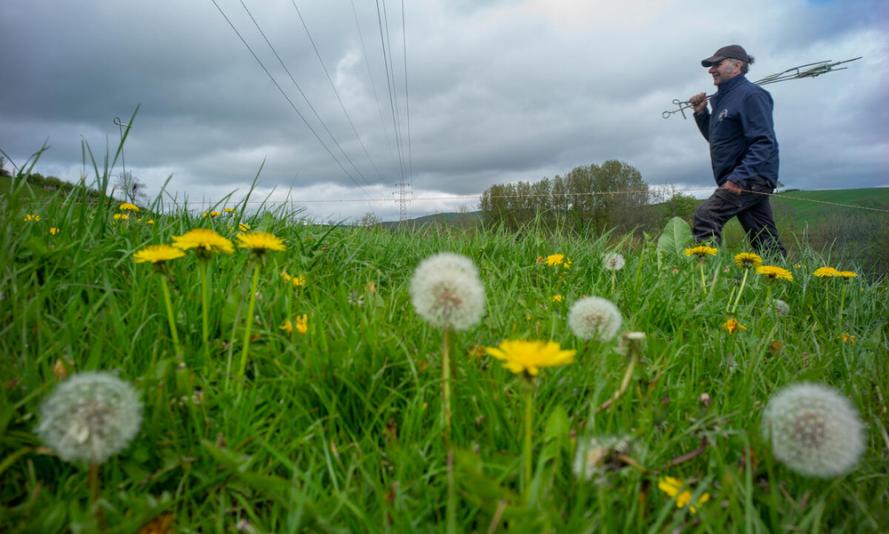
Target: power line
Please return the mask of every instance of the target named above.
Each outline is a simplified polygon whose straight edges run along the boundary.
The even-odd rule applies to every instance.
[[[216,0],[210,0],[232,29],[250,53],[284,98],[314,136],[333,159],[344,173],[366,194],[368,194],[364,188],[346,168],[309,123],[267,68],[258,56],[219,5]]]
[[[382,180],[382,176],[373,159],[369,153],[349,113],[346,108],[340,95],[325,65],[315,42],[301,13],[294,0],[290,0],[299,18],[328,81],[335,94],[340,106],[348,121],[365,155],[368,159],[377,175],[378,179]]]
[[[396,148],[398,156],[400,173],[403,182],[405,178],[404,166],[397,120],[396,117],[392,83],[390,76],[389,60],[386,51],[386,47],[383,32],[383,26],[379,2],[379,0],[375,0],[377,12],[378,24],[382,53],[384,61],[384,65],[386,72],[386,77],[392,122],[393,124]]]
[[[376,85],[373,78],[370,65],[370,60],[360,23],[358,14],[354,0],[350,0],[351,5],[355,22],[363,52],[364,62],[368,77],[377,106],[381,124],[386,122],[383,116],[383,107],[377,92]],[[390,143],[392,141],[385,136]]]
[[[405,17],[404,0],[401,0],[402,27],[403,41],[404,82],[405,94],[406,114],[408,149],[409,170],[408,175],[411,186],[413,177],[412,156],[411,129],[408,83],[407,56],[407,39]]]
[[[315,117],[321,124],[341,153],[349,163],[355,172],[361,177],[365,184],[370,185],[363,173],[357,167],[352,160],[344,150],[341,145],[320,116],[280,56],[243,0],[239,1],[256,28],[263,38],[271,50],[297,90],[313,113]]]

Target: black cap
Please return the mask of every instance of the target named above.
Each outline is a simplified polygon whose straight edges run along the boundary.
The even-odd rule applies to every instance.
[[[701,63],[703,67],[710,67],[727,58],[735,59],[750,63],[751,59],[741,45],[729,45],[723,47],[718,50],[710,57],[702,60]]]

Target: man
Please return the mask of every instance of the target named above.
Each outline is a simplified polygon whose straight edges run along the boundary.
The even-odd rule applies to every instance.
[[[785,257],[787,252],[779,240],[768,196],[777,186],[779,162],[778,144],[774,131],[772,114],[773,102],[769,93],[759,86],[747,80],[745,75],[754,60],[740,45],[731,45],[718,49],[715,54],[701,62],[712,76],[718,92],[710,99],[712,113],[708,111],[706,93],[699,93],[689,98],[698,128],[709,143],[712,167],[718,189],[695,212],[693,233],[697,242],[712,241],[719,242],[724,224],[733,217],[737,217],[754,249],[760,254],[775,253]]]

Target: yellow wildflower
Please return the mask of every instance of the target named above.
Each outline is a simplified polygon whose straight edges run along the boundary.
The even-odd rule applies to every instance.
[[[242,232],[246,232],[250,230],[250,225],[242,222],[243,223],[239,223],[239,228]]]
[[[722,328],[728,332],[729,334],[733,334],[737,332],[742,332],[747,330],[746,326],[742,324],[734,318],[730,318],[723,323]]]
[[[839,271],[833,267],[826,266],[818,268],[814,271],[813,276],[820,278],[831,278],[839,276]]]
[[[684,251],[685,256],[691,256],[693,255],[699,258],[703,258],[706,256],[715,256],[718,252],[716,248],[704,245],[700,245],[694,247],[686,248]]]
[[[121,211],[128,211],[135,212],[137,213],[141,211],[139,207],[136,205],[132,203],[128,202],[123,202],[125,203],[120,204],[118,208]]]
[[[683,508],[688,506],[691,513],[695,514],[697,510],[697,506],[701,505],[709,501],[710,497],[709,493],[702,493],[695,503],[691,503],[693,492],[680,480],[673,477],[663,477],[659,479],[658,488],[675,500],[677,508]]]
[[[296,317],[295,327],[297,331],[301,334],[306,335],[308,328],[308,317],[305,313]]]
[[[486,351],[488,355],[504,361],[504,367],[516,374],[522,373],[529,377],[533,377],[539,374],[539,368],[560,366],[573,363],[575,350],[562,350],[558,343],[552,342],[515,340],[511,341],[500,342],[499,348],[487,347]]]
[[[780,267],[774,266],[761,266],[756,269],[757,273],[773,280],[778,279],[793,282],[793,276],[791,272]]]
[[[303,276],[292,276],[288,274],[286,271],[282,271],[281,276],[285,283],[289,283],[295,287],[304,287],[306,283],[306,278]]]
[[[544,263],[548,266],[559,266],[563,264],[565,258],[563,254],[558,253],[547,256]]]
[[[125,213],[116,213],[112,216],[114,220],[125,220],[123,221],[129,220],[129,214]]]
[[[57,227],[50,227],[49,232],[52,236],[58,235],[60,233],[60,229]]]
[[[306,335],[308,328],[308,317],[305,313],[301,315],[296,316],[295,323],[290,320],[285,320],[279,328],[288,334],[292,334],[294,327],[299,334]]]
[[[258,255],[260,255],[268,251],[285,251],[286,247],[281,239],[271,233],[255,231],[257,232],[242,233],[238,234],[237,238],[239,248],[250,250]]]
[[[170,260],[182,257],[186,254],[180,249],[173,246],[163,244],[148,246],[138,251],[134,255],[134,259],[135,263],[142,263],[149,262],[153,264],[163,263]]]
[[[561,294],[557,294],[552,296],[552,301],[556,303],[560,303],[563,302],[564,298]]]
[[[26,214],[24,217],[24,221],[27,222],[38,222],[41,220],[41,216],[38,214]]]
[[[156,222],[152,219],[146,219],[145,222],[146,225],[154,225],[155,223]]]
[[[754,268],[758,267],[762,265],[762,258],[758,255],[754,253],[748,252],[743,252],[734,256],[734,260],[737,266],[741,268]]]
[[[837,271],[837,276],[842,278],[849,279],[857,277],[857,273],[853,271]]]
[[[234,208],[229,207],[225,207],[224,209],[223,207],[223,212],[227,214],[231,214],[235,212]]]
[[[199,256],[206,257],[213,253],[219,252],[229,254],[233,253],[233,246],[231,241],[212,230],[202,228],[198,228],[189,231],[182,235],[173,237],[174,246],[183,250],[195,249]]]
[[[843,343],[852,345],[856,344],[857,339],[855,335],[851,335],[847,332],[844,332],[841,337]]]

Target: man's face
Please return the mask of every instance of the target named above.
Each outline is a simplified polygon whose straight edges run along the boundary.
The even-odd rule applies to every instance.
[[[714,85],[719,85],[740,74],[741,74],[740,64],[730,59],[724,59],[718,63],[711,66],[708,71],[712,76],[714,81]]]

